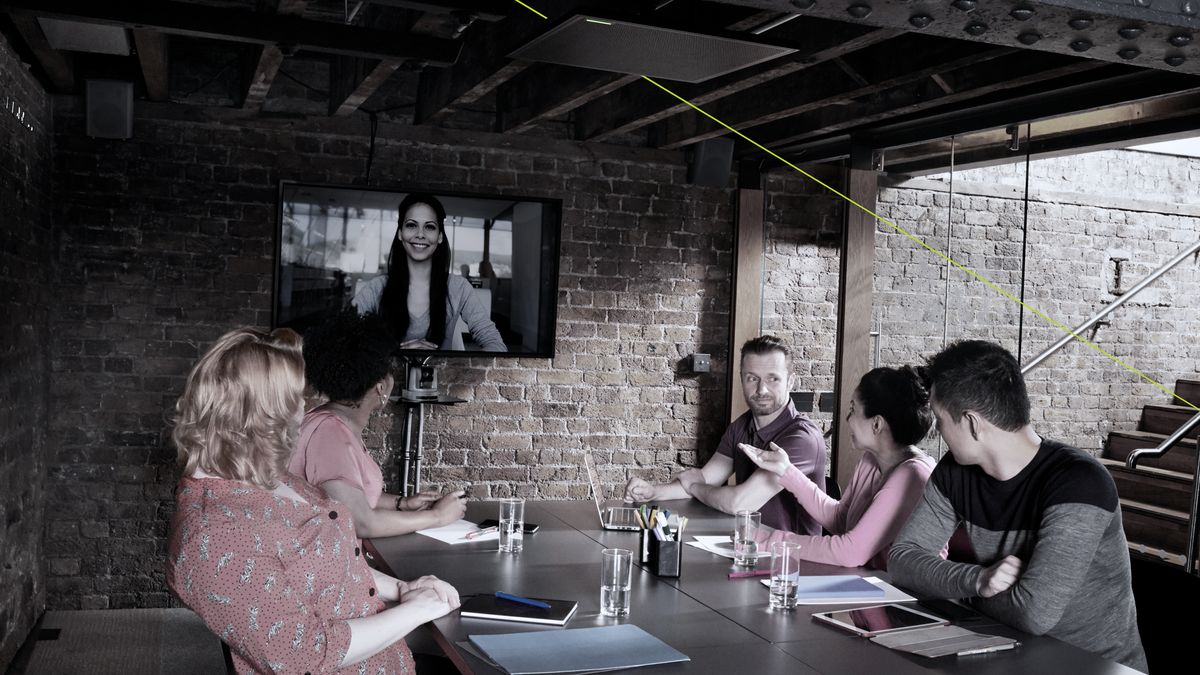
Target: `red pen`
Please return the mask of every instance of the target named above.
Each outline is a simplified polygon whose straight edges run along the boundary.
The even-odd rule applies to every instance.
[[[754,569],[756,570],[739,571],[731,572],[727,575],[729,579],[747,578],[754,577],[770,576],[772,572],[768,569]]]

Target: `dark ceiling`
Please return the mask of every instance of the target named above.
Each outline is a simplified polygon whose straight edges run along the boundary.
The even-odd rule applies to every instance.
[[[131,79],[140,98],[180,105],[228,106],[263,116],[372,115],[392,122],[677,149],[729,132],[640,77],[644,73],[687,73],[692,82],[662,80],[662,84],[791,161],[807,164],[843,159],[854,144],[882,150],[888,171],[913,174],[945,168],[953,135],[958,167],[1005,161],[1029,148],[1035,155],[1125,144],[1135,139],[1192,135],[1200,125],[1200,48],[1193,40],[1200,0],[1009,0],[929,2],[906,0],[533,0],[526,3],[549,16],[543,19],[512,0],[32,0],[0,1],[0,28],[51,91],[80,94],[87,78]],[[42,18],[68,19],[92,25],[72,28],[84,37],[97,25],[123,28],[132,49],[128,55],[103,55],[51,46]],[[740,138],[734,150],[738,159],[770,168],[778,161]],[[530,56],[538,46],[537,62],[509,57],[516,50]]]

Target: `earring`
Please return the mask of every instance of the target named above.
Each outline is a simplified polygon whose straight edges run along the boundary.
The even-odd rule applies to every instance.
[[[384,409],[387,405],[389,398],[386,393],[379,393],[380,407]]]

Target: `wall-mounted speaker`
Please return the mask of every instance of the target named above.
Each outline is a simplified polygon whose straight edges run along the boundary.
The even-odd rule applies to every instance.
[[[734,144],[734,140],[729,138],[714,138],[701,141],[693,145],[689,163],[688,182],[697,185],[709,187],[725,187],[728,183],[731,171]]]
[[[88,136],[98,138],[127,139],[132,136],[133,97],[133,86],[131,82],[111,80],[89,79],[86,83],[86,132]]]

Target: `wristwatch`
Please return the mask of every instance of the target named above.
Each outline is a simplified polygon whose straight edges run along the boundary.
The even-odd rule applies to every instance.
[[[406,497],[397,497],[395,504],[395,510],[400,511],[404,510],[402,504]]]

